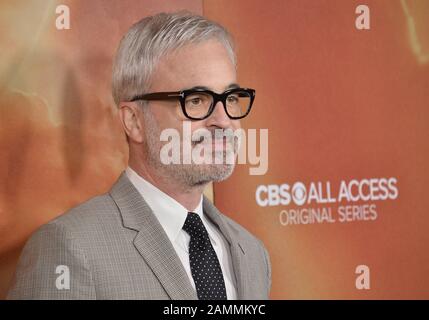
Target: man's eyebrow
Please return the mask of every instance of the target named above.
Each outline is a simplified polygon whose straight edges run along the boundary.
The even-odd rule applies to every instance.
[[[205,90],[214,91],[210,88],[205,86],[194,86],[194,87],[183,89],[184,90]],[[225,90],[233,89],[238,88],[240,88],[240,85],[236,83],[231,83],[233,84],[229,84],[226,88],[225,86]]]
[[[183,89],[186,90],[209,90],[211,89],[205,86],[194,86],[194,87]]]
[[[229,85],[226,87],[226,90],[231,89],[240,88],[240,85],[237,83],[233,83]]]

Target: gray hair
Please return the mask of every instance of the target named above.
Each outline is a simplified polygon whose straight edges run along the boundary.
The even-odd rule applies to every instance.
[[[176,49],[192,43],[197,43],[214,38],[220,41],[225,47],[234,65],[236,65],[236,56],[232,37],[226,29],[219,24],[203,17],[184,11],[173,13],[161,13],[147,17],[134,24],[123,37],[118,48],[113,66],[112,85],[112,92],[114,100],[118,106],[120,102],[131,100],[134,96],[146,93],[150,86],[150,82],[151,76],[160,58]]]

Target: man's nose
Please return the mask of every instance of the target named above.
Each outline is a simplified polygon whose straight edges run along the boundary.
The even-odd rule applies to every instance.
[[[223,103],[219,100],[214,107],[214,109],[212,113],[207,119],[206,125],[209,126],[216,126],[220,128],[230,128],[231,126],[231,120],[228,116],[225,110]]]

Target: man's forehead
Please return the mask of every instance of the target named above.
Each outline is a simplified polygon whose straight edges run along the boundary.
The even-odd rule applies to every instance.
[[[218,40],[208,40],[202,43],[190,45],[180,48],[169,54],[161,58],[158,62],[153,74],[152,83],[157,89],[161,87],[170,87],[165,89],[178,91],[197,87],[215,91],[230,89],[239,86],[236,82],[236,69],[225,47]]]

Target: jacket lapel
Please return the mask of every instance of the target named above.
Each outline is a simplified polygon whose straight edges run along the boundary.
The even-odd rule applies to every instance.
[[[238,231],[233,228],[226,220],[214,205],[204,196],[203,204],[204,212],[211,220],[212,222],[216,224],[230,246],[230,250],[233,268],[235,276],[237,289],[237,296],[239,300],[246,299],[248,290],[247,271],[247,267],[244,260],[245,252],[244,246],[239,242]]]
[[[134,240],[134,245],[143,258],[157,277],[171,299],[177,300],[182,299],[197,299],[197,295],[191,284],[184,268],[171,243],[159,222],[148,205],[123,172],[111,190],[110,194],[116,203],[120,211],[123,221],[124,227],[134,230],[138,232]]]

